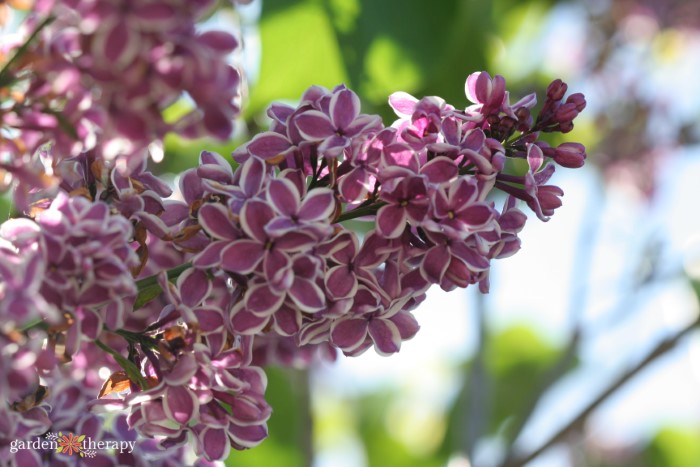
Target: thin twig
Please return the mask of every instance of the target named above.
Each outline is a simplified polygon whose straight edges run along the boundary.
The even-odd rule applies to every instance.
[[[700,317],[673,335],[663,340],[638,363],[627,371],[619,376],[578,414],[575,418],[562,428],[539,447],[527,454],[520,456],[507,458],[500,467],[521,467],[534,459],[551,447],[565,439],[570,433],[582,425],[591,414],[595,410],[626,383],[650,364],[671,350],[688,334],[700,326]]]

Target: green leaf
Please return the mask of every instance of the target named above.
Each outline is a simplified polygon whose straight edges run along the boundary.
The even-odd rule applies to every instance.
[[[132,310],[138,310],[157,297],[162,291],[162,290],[158,282],[158,275],[156,274],[140,280],[136,282],[138,293]],[[186,270],[192,267],[192,263],[186,263],[167,271],[167,279],[172,282],[181,274]]]
[[[131,381],[137,384],[141,389],[146,390],[148,386],[147,382],[141,374],[140,369],[133,363],[111,348],[106,345],[98,339],[95,340],[96,345],[106,352],[110,354],[125,372]]]
[[[133,310],[135,311],[141,308],[156,298],[162,293],[161,287],[157,284],[151,284],[139,289],[139,291],[133,306]]]

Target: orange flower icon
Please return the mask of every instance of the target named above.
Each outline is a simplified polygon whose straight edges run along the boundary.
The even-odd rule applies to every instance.
[[[58,446],[56,449],[56,453],[63,453],[69,455],[80,453],[82,449],[82,442],[86,436],[84,435],[76,436],[71,433],[64,435],[59,431],[58,442]]]

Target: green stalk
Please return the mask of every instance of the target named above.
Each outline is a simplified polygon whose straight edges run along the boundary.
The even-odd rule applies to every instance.
[[[20,57],[26,53],[31,43],[43,29],[56,19],[54,16],[49,16],[41,22],[26,41],[20,46],[16,52],[0,71],[0,88],[10,84],[11,80],[8,76],[12,66]]]

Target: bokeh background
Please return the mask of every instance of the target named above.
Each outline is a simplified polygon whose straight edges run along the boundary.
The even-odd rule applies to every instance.
[[[700,336],[691,332],[672,346],[657,346],[697,319],[700,272],[700,2],[689,0],[435,0],[253,0],[250,4],[218,11],[207,26],[238,30],[245,46],[233,59],[246,71],[245,113],[232,144],[225,146],[170,137],[161,171],[176,173],[194,165],[202,147],[226,154],[268,124],[263,110],[273,100],[295,101],[310,84],[332,87],[342,82],[362,96],[363,112],[383,114],[387,123],[394,119],[386,97],[399,89],[417,96],[439,95],[456,107],[465,107],[464,82],[469,73],[480,70],[505,76],[512,97],[543,91],[554,77],[567,81],[571,92],[584,92],[589,104],[566,139],[586,144],[589,157],[584,170],[559,170],[553,180],[565,190],[564,205],[546,225],[532,217],[522,235],[523,247],[517,256],[494,263],[489,296],[470,290],[445,293],[433,289],[415,315],[423,327],[416,338],[404,344],[399,354],[384,359],[370,352],[305,370],[271,369],[268,398],[274,408],[269,439],[252,451],[232,454],[227,464],[235,467],[312,465],[316,467],[406,466],[497,467],[510,452],[516,459],[536,450],[571,421],[577,422],[527,466],[692,467],[700,466]],[[656,349],[662,351],[623,384],[615,381]],[[583,417],[581,413],[609,387],[614,390]]]

